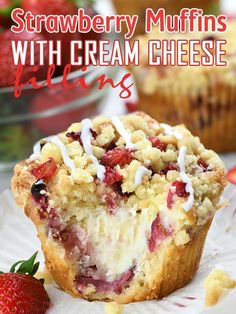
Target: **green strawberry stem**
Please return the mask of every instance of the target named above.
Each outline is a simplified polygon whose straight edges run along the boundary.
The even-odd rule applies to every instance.
[[[20,6],[20,4],[21,0],[12,0],[8,6],[0,7],[0,14],[1,14],[6,17],[10,17],[11,15],[12,10],[15,8]]]
[[[75,0],[76,3],[79,8],[85,8],[91,6],[93,6],[94,5],[96,0]]]
[[[38,252],[36,252],[27,260],[18,261],[11,267],[9,272],[12,273],[24,274],[34,276],[38,270],[39,266],[40,263],[38,262],[35,263],[35,262]],[[3,272],[0,272],[0,274],[3,274]]]

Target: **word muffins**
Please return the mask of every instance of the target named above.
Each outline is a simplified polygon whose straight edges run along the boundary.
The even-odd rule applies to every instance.
[[[18,204],[37,227],[47,266],[57,284],[65,291],[75,296],[90,300],[112,300],[121,303],[161,298],[186,285],[193,277],[198,267],[204,244],[205,238],[215,212],[219,207],[219,200],[226,183],[224,166],[214,151],[206,150],[197,137],[193,137],[189,131],[183,126],[172,127],[158,122],[143,113],[136,113],[121,117],[85,119],[80,123],[75,123],[64,133],[44,139],[35,145],[33,154],[28,160],[17,164],[12,182],[12,187]]]

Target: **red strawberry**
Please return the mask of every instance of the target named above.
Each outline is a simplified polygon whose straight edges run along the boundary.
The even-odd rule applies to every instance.
[[[0,273],[0,313],[13,313],[36,314],[44,314],[48,309],[50,305],[50,300],[46,291],[41,281],[33,277],[37,271],[40,263],[35,263],[35,259],[37,254],[36,252],[29,260],[25,261],[21,261],[14,264],[9,273]],[[16,272],[16,267],[19,269]]]
[[[171,209],[174,203],[174,195],[177,195],[179,197],[188,197],[190,193],[186,192],[186,183],[180,181],[176,181],[172,183],[172,187],[169,190],[167,198],[167,206],[170,210]],[[173,190],[173,187],[175,187],[175,190]]]
[[[138,110],[138,106],[136,102],[128,101],[130,102],[127,102],[125,103],[127,111],[131,113],[132,112],[134,112]]]
[[[199,157],[197,164],[198,162],[198,164],[203,170],[205,172],[209,170],[209,165],[204,159],[200,158]]]
[[[133,158],[132,153],[129,149],[123,148],[115,148],[112,150],[110,150],[104,154],[101,160],[101,163],[105,166],[112,168],[117,165],[123,166],[124,165],[130,164]]]
[[[15,79],[16,69],[18,68],[14,64],[12,53],[12,45],[11,43],[13,40],[17,42],[23,40],[29,41],[45,40],[44,36],[40,34],[32,34],[25,31],[19,34],[15,34],[9,30],[4,30],[0,35],[0,70],[1,68],[0,75],[0,87],[12,86]],[[45,47],[45,65],[39,67],[39,70],[35,73],[32,72],[33,68],[30,64],[30,50],[27,51],[26,62],[24,66],[24,70],[20,81],[26,81],[34,75],[40,80],[46,78],[47,66],[48,66],[47,55],[48,57],[47,47]],[[36,45],[34,54],[35,58],[35,64],[39,64],[40,58],[40,50],[38,45]]]
[[[175,194],[179,197],[188,197],[189,195],[188,191],[187,193],[186,190],[186,183],[180,181],[176,181],[172,183],[172,187],[173,185],[176,189],[176,190]]]
[[[154,252],[156,249],[161,243],[161,242],[169,236],[171,235],[172,231],[172,229],[170,228],[166,229],[162,223],[160,215],[158,214],[156,219],[153,222],[151,228],[151,235],[148,241],[148,245],[149,249],[150,252]]]
[[[81,132],[77,132],[71,131],[73,132],[69,132],[65,135],[69,138],[73,139],[74,141],[78,141],[82,146],[83,144],[81,138]],[[96,130],[95,132],[93,129],[90,129],[92,135],[95,140],[97,136]]]
[[[229,182],[236,185],[236,166],[234,167],[230,170],[229,170],[227,174],[227,178]]]
[[[175,163],[171,162],[169,162],[165,168],[161,170],[160,174],[162,175],[166,175],[169,171],[173,170],[177,170],[177,165]]]
[[[21,6],[25,11],[30,11],[34,16],[37,15],[43,14],[47,16],[50,15],[64,15],[62,16],[71,15],[77,15],[77,8],[75,4],[75,1],[69,0],[23,0]],[[50,33],[44,28],[42,32],[48,40],[58,41],[57,40],[61,41],[62,53],[62,65],[70,63],[70,42],[73,40],[80,40],[80,33],[73,33],[69,32],[65,33],[61,32],[57,33]]]
[[[116,171],[109,167],[106,167],[105,177],[104,182],[105,183],[108,185],[113,185],[113,184],[118,182],[122,180],[123,178],[123,176],[121,175]]]
[[[151,136],[153,137],[149,137],[149,141],[151,142],[153,147],[157,148],[162,151],[165,151],[167,146],[164,142],[163,142],[157,137]]]
[[[53,177],[57,170],[57,165],[53,158],[49,158],[49,160],[45,162],[44,163],[37,166],[31,170],[31,173],[39,180],[43,180],[48,181]]]
[[[81,107],[77,103],[82,99],[89,95],[89,90],[77,86],[69,90],[66,89],[59,85],[56,88],[52,89],[47,88],[36,95],[35,99],[33,100],[32,105],[30,111],[34,113],[46,112],[47,110],[51,110],[55,111],[45,117],[33,120],[34,125],[45,135],[49,135],[58,133],[68,128],[70,124],[76,120],[81,120],[96,113],[96,103],[93,102],[88,104]],[[73,107],[69,110],[68,106],[70,102]],[[55,113],[59,110],[59,113]]]

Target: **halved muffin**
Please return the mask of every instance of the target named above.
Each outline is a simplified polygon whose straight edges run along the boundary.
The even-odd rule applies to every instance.
[[[131,115],[110,118],[98,117],[92,120],[86,119],[79,123],[75,123],[64,133],[44,139],[34,147],[34,153],[29,159],[15,166],[15,174],[12,180],[12,187],[18,204],[36,225],[48,268],[56,282],[62,289],[76,296],[90,300],[113,300],[119,303],[123,303],[163,297],[188,283],[193,277],[198,267],[206,235],[215,212],[219,207],[219,199],[226,183],[224,165],[213,151],[208,150],[183,126],[172,127],[168,125],[159,123],[143,113],[136,113]]]

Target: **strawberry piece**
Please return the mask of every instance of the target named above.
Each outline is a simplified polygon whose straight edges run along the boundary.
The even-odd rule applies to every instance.
[[[203,170],[205,172],[209,170],[209,165],[204,159],[200,158],[199,158],[197,163]]]
[[[166,229],[162,224],[160,214],[158,214],[156,219],[153,222],[151,228],[151,235],[148,241],[148,245],[149,249],[150,252],[154,252],[164,239],[165,239],[172,234],[172,229],[170,228]]]
[[[113,211],[117,206],[117,196],[115,192],[109,192],[111,193],[106,193],[103,198],[105,202],[107,207],[110,211],[110,213],[114,213],[114,211]]]
[[[188,191],[187,193],[186,190],[186,183],[180,181],[176,181],[172,183],[172,187],[173,185],[176,189],[176,190],[175,194],[179,197],[188,197],[189,195]]]
[[[166,175],[169,171],[173,170],[177,170],[177,165],[175,163],[171,162],[169,162],[165,168],[161,170],[160,174],[162,175]]]
[[[32,169],[31,172],[38,180],[43,180],[48,181],[53,177],[57,170],[57,165],[53,158],[49,158],[49,160],[42,164]]]
[[[77,276],[76,280],[77,286],[77,290],[82,293],[85,288],[89,285],[91,285],[95,286],[97,292],[114,292],[118,295],[122,293],[122,291],[128,284],[132,279],[134,275],[134,268],[131,268],[126,272],[118,279],[114,281],[110,282],[104,280],[98,279],[94,279],[91,277],[89,277]]]
[[[174,202],[174,195],[177,195],[179,197],[188,197],[190,193],[186,192],[186,183],[179,181],[175,181],[174,183],[173,181],[171,188],[169,190],[167,198],[167,206],[170,210],[173,206]]]
[[[172,191],[174,190],[170,188],[168,193],[167,200],[167,205],[168,209],[171,209],[172,208],[174,203],[174,199],[175,191]]]
[[[114,149],[109,151],[104,154],[101,160],[101,163],[105,166],[112,168],[117,165],[123,166],[129,164],[132,160],[133,158],[131,150],[124,148],[116,148]]]
[[[236,185],[236,166],[234,167],[230,170],[228,171],[227,176],[227,180],[231,183],[235,185]]]
[[[121,175],[116,171],[109,167],[106,167],[105,177],[104,179],[104,183],[106,183],[108,185],[113,185],[115,183],[120,182],[123,178],[123,176]]]
[[[0,33],[0,69],[1,67],[0,76],[0,87],[5,87],[13,85],[15,80],[17,65],[14,65],[13,57],[11,52],[12,50],[12,41],[14,40],[16,43],[20,41],[26,41],[30,42],[35,41],[33,42],[45,40],[45,38],[42,34],[29,33],[25,31],[19,34],[14,33],[9,29],[8,29]],[[45,79],[47,70],[48,58],[48,49],[46,45],[45,47],[44,62],[44,66],[40,66],[38,72],[33,72],[33,66],[30,65],[30,52],[28,49],[26,56],[26,60],[21,78],[21,82],[25,82],[34,75],[39,80]],[[38,45],[35,46],[34,56],[35,60],[35,64],[40,64],[40,49]]]
[[[81,138],[81,132],[77,132],[71,131],[73,132],[69,132],[65,135],[68,137],[74,140],[75,141],[79,141],[80,144],[83,145]],[[97,136],[96,130],[95,132],[93,129],[90,129],[92,135],[95,140]]]
[[[0,273],[0,313],[21,313],[30,314],[34,313],[41,314],[45,314],[48,309],[50,305],[50,300],[46,291],[41,281],[33,277],[37,271],[40,263],[35,263],[36,253],[27,261],[18,262],[13,265],[9,273]],[[18,271],[15,270],[18,265]]]
[[[127,102],[125,103],[127,110],[127,111],[131,113],[132,112],[134,112],[138,110],[138,106],[137,102],[133,102],[129,101],[131,102]]]
[[[152,143],[152,147],[158,148],[159,150],[164,151],[166,150],[167,144],[166,144],[159,139],[158,137],[152,136],[153,137],[149,137],[149,141]]]

